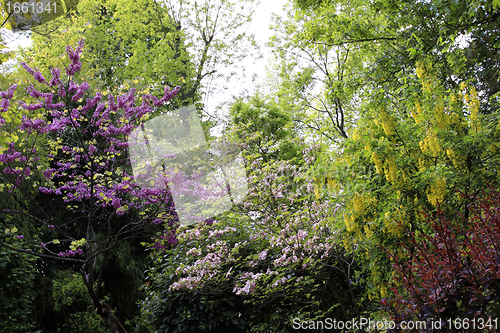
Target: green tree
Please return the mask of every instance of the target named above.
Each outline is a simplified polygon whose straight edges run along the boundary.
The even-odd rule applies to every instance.
[[[467,1],[459,2],[448,0],[427,2],[423,1],[329,1],[294,1],[288,12],[286,19],[277,18],[275,26],[276,34],[269,43],[281,63],[281,88],[278,95],[288,105],[298,105],[291,117],[309,131],[312,137],[321,138],[331,145],[332,141],[341,142],[356,125],[362,105],[375,99],[373,93],[382,90],[395,99],[402,101],[413,98],[412,94],[420,89],[417,82],[412,79],[417,63],[426,61],[433,63],[436,77],[445,89],[457,89],[462,81],[475,86],[484,105],[480,112],[492,112],[497,108],[498,76],[500,65],[498,54],[498,28],[499,7],[495,1]]]
[[[0,331],[18,333],[31,331],[35,326],[35,322],[32,316],[34,305],[35,287],[34,283],[35,277],[35,266],[33,258],[25,254],[16,252],[2,247],[0,250],[0,300]],[[15,238],[21,234],[15,232],[11,232],[8,242],[11,245],[15,245],[19,240]],[[4,233],[5,229],[0,231]]]
[[[223,0],[187,1],[164,1],[142,0],[138,1],[122,0],[87,0],[81,2],[71,16],[55,20],[34,30],[33,47],[24,57],[32,57],[36,67],[48,58],[54,62],[52,67],[59,67],[67,63],[61,63],[60,55],[64,53],[64,46],[74,44],[81,37],[86,38],[88,47],[83,55],[82,76],[89,79],[93,87],[113,92],[133,86],[139,91],[150,92],[162,91],[164,86],[181,86],[177,107],[196,104],[199,110],[204,109],[201,100],[204,93],[208,93],[214,89],[213,79],[224,75],[221,69],[238,64],[241,60],[255,51],[256,45],[252,36],[244,32],[244,28],[251,20],[255,1],[245,0],[234,2]]]
[[[229,140],[239,143],[244,145],[247,153],[252,154],[256,154],[264,159],[265,163],[274,160],[291,160],[299,156],[302,149],[301,143],[292,141],[296,132],[293,121],[290,116],[280,108],[280,105],[261,96],[256,95],[252,97],[246,102],[241,99],[234,102],[230,110],[230,115],[231,127],[227,130],[225,134]]]
[[[429,64],[420,64],[416,71],[423,91],[410,100],[400,104],[380,93],[379,100],[368,105],[357,128],[353,132],[351,137],[342,144],[342,155],[323,155],[315,175],[320,180],[317,185],[325,189],[324,181],[331,184],[332,194],[344,205],[343,218],[339,220],[337,226],[345,231],[345,246],[352,249],[356,246],[360,256],[365,258],[366,268],[370,273],[372,281],[372,297],[386,297],[388,293],[387,283],[393,275],[387,250],[395,251],[400,259],[399,244],[405,241],[405,229],[426,234],[432,232],[423,213],[434,215],[439,204],[446,217],[455,223],[463,223],[460,214],[467,219],[469,215],[469,201],[456,193],[457,189],[467,196],[475,196],[488,184],[495,186],[500,182],[498,173],[500,162],[500,130],[498,112],[481,116],[481,105],[477,90],[472,86],[462,85],[461,90],[448,92],[438,82]]]

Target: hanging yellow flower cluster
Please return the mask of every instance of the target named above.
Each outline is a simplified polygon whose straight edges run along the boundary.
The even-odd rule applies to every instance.
[[[480,103],[477,91],[475,87],[471,87],[470,90],[470,94],[464,94],[464,98],[467,102],[470,114],[470,118],[469,116],[471,127],[472,125],[475,129],[476,134],[477,132],[481,131],[481,127],[479,125],[478,115],[479,111]]]
[[[441,129],[445,128],[445,127],[451,123],[450,116],[444,112],[444,102],[442,97],[439,97],[434,109],[435,122],[438,128]]]
[[[402,237],[403,235],[404,227],[409,225],[409,220],[402,206],[400,206],[394,211],[385,213],[384,233],[398,237]]]
[[[372,152],[372,157],[374,161],[377,173],[379,174],[383,174],[383,164],[382,160],[378,155],[376,152]]]
[[[383,111],[381,112],[382,122],[382,126],[384,131],[387,136],[393,135],[394,133],[395,124],[394,120],[387,112]]]
[[[373,235],[373,231],[370,229],[369,225],[365,225],[364,227],[365,233],[367,239],[371,239]]]
[[[437,136],[435,132],[431,130],[428,130],[426,136],[422,142],[421,140],[419,144],[421,149],[424,154],[428,154],[430,153],[432,157],[437,157],[441,151],[440,145]]]
[[[397,169],[394,157],[391,155],[390,155],[387,160],[387,168],[385,168],[385,175],[387,180],[391,182],[396,182],[398,179]]]
[[[358,215],[362,215],[365,209],[365,200],[364,196],[357,193],[356,194],[353,199],[353,207],[356,212]]]
[[[422,120],[422,107],[419,101],[417,100],[415,103],[415,111],[414,113],[412,109],[411,112],[411,114],[417,124],[421,124]]]
[[[370,212],[369,207],[373,205],[376,205],[377,201],[376,199],[366,195],[357,193],[353,196],[351,208],[351,213],[344,214],[344,221],[346,226],[346,230],[350,233],[354,233],[357,239],[362,240],[363,236],[362,230],[364,230],[366,238],[369,239],[373,236],[374,231],[369,227],[368,222],[374,221],[374,218],[369,215]]]
[[[351,233],[354,233],[359,234],[359,227],[355,220],[356,218],[354,214],[349,214],[346,216],[344,216],[345,226],[346,224],[346,230]]]
[[[446,194],[446,179],[443,178],[436,180],[433,185],[432,183],[426,191],[427,197],[429,201],[432,205],[437,206],[437,205],[436,201],[443,202]]]
[[[430,62],[425,62],[421,61],[417,63],[417,66],[416,71],[418,78],[422,80],[422,85],[424,89],[424,91],[431,92],[432,75],[431,73],[432,67],[432,63]]]
[[[327,178],[327,187],[329,192],[331,193],[338,189],[338,186],[335,181],[331,178]]]
[[[426,72],[424,67],[424,63],[420,61],[417,64],[416,71],[418,78],[421,79],[423,78]]]

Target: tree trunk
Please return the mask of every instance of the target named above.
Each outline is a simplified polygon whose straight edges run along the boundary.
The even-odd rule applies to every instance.
[[[112,333],[127,333],[127,332],[118,319],[113,314],[110,305],[106,303],[105,303],[101,305],[103,309],[100,314],[102,319],[104,323],[109,329]]]

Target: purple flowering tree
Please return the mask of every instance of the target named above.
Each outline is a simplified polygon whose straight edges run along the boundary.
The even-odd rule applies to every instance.
[[[76,48],[66,47],[70,62],[66,70],[66,76],[61,76],[61,69],[51,69],[51,77],[48,81],[39,71],[22,62],[22,66],[38,81],[27,89],[28,96],[16,106],[13,102],[16,85],[1,93],[0,126],[10,125],[3,115],[14,112],[22,112],[17,129],[20,139],[10,142],[0,153],[0,171],[1,191],[8,193],[9,197],[29,204],[23,209],[1,206],[0,215],[6,226],[0,237],[0,246],[46,258],[72,263],[80,266],[82,278],[98,314],[102,317],[104,324],[113,332],[126,332],[125,328],[113,314],[109,303],[103,302],[103,272],[110,255],[118,243],[142,236],[150,236],[164,228],[162,244],[175,244],[175,230],[178,223],[168,187],[150,189],[138,187],[131,172],[130,162],[127,156],[127,137],[131,131],[155,112],[161,111],[163,106],[180,90],[165,88],[164,96],[159,99],[151,95],[144,95],[141,102],[135,95],[134,89],[122,96],[109,96],[105,102],[101,93],[90,94],[88,82],[76,83],[75,74],[81,69],[80,56],[84,44],[82,39]],[[40,242],[25,236],[12,221],[25,221],[50,237],[49,241]],[[68,211],[64,215],[58,214],[46,202],[56,202]]]

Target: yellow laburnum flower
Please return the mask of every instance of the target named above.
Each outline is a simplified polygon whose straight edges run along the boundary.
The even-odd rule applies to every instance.
[[[426,192],[427,193],[427,197],[429,201],[432,205],[437,206],[437,205],[436,201],[443,202],[446,194],[446,179],[442,178],[435,181],[435,183],[430,185]]]
[[[415,103],[415,112],[411,111],[411,114],[417,124],[419,124],[422,122],[420,117],[421,117],[422,112],[422,108],[420,103],[421,102],[417,101]]]
[[[381,158],[380,158],[376,152],[372,152],[372,157],[374,161],[377,173],[379,174],[383,174],[383,166]]]
[[[319,185],[315,183],[313,186],[314,186],[314,191],[316,199],[319,199],[321,195],[320,189]]]
[[[386,179],[391,182],[396,182],[398,178],[397,169],[395,161],[393,156],[390,156],[387,161],[387,163],[388,167],[385,170],[386,175]]]
[[[355,129],[354,130],[352,135],[352,139],[355,141],[358,141],[360,138],[358,130],[358,128],[357,128]]]
[[[471,87],[470,92],[470,102],[468,99],[469,105],[470,115],[470,119],[471,125],[475,127],[476,128],[476,132],[481,130],[481,127],[479,126],[478,115],[479,111],[480,103],[477,91],[476,91],[475,87]]]
[[[382,286],[380,289],[380,293],[382,298],[384,298],[388,295],[387,288],[386,286]]]
[[[352,245],[350,241],[344,238],[343,240],[344,246],[344,248],[347,250],[345,251],[350,251],[352,249]]]
[[[423,138],[425,139],[419,142],[419,144],[420,148],[424,154],[427,154],[428,152],[428,140],[427,138]]]
[[[365,201],[363,195],[360,195],[356,193],[356,194],[353,199],[353,207],[356,212],[360,215],[364,212],[365,206]]]
[[[328,177],[327,184],[328,191],[333,192],[335,188],[335,181],[333,179],[329,178]]]
[[[403,234],[402,229],[402,228],[397,225],[396,222],[387,220],[385,223],[385,228],[384,232],[397,237],[402,237]]]
[[[434,114],[436,118],[436,121],[438,128],[442,129],[450,123],[450,118],[444,111],[444,103],[442,99],[443,98],[440,98],[434,109]]]
[[[357,230],[357,226],[355,222],[355,218],[354,215],[349,215],[348,217],[344,219],[345,221],[346,228],[348,232],[354,232]]]
[[[387,113],[383,111],[381,112],[382,120],[382,126],[384,131],[387,136],[393,135],[394,133],[394,128],[395,126],[393,118]]]
[[[434,157],[437,157],[439,154],[441,150],[437,136],[433,131],[429,130],[427,133],[427,139],[428,145],[432,153],[433,158]]]
[[[424,77],[425,71],[424,67],[423,62],[419,62],[418,61],[416,70],[417,76],[420,80],[421,79]]]
[[[373,237],[373,232],[369,227],[368,225],[365,225],[364,228],[366,236],[367,239],[371,239],[372,235]]]

